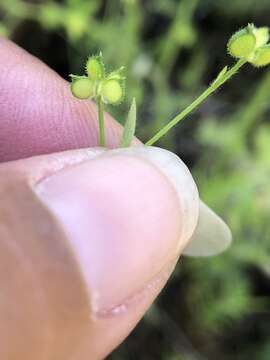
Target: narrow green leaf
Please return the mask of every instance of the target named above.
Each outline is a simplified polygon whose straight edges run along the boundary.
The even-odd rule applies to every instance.
[[[120,145],[120,147],[129,147],[133,138],[135,134],[136,124],[136,103],[135,98],[133,98],[129,112],[127,118],[124,128],[122,139]]]
[[[213,85],[214,84],[221,80],[226,73],[227,71],[227,66],[225,66],[220,72],[217,76],[215,80],[213,81]]]

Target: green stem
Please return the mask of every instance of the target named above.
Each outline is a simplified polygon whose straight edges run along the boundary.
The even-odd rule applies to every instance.
[[[102,101],[101,97],[98,97],[97,101],[98,109],[98,113],[99,131],[99,145],[103,147],[106,145],[105,142],[105,134],[104,117],[104,105]]]
[[[182,120],[190,113],[199,105],[210,95],[216,90],[225,82],[229,79],[246,63],[246,59],[240,59],[237,63],[220,78],[215,81],[197,98],[187,107],[174,118],[166,125],[159,131],[149,140],[144,144],[148,146],[152,145],[168,132],[169,130]]]

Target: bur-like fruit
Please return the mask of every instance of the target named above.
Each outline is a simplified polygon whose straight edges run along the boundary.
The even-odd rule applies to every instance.
[[[118,80],[111,79],[103,82],[101,86],[101,95],[104,102],[104,103],[111,104],[117,104],[121,102],[123,98],[124,94],[123,88]]]
[[[257,49],[251,62],[251,64],[255,66],[256,67],[260,67],[265,66],[270,64],[270,44],[262,46],[261,47]]]
[[[254,51],[256,44],[256,38],[252,30],[248,27],[245,28],[241,30],[240,30],[233,35],[229,41],[227,46],[229,54],[234,57],[236,58],[240,58],[247,57]]]
[[[102,55],[97,55],[99,56],[93,56],[89,57],[86,63],[86,72],[89,78],[93,80],[99,80],[103,78],[105,73],[104,64],[103,65]]]
[[[74,78],[71,84],[71,91],[73,95],[77,98],[82,99],[87,99],[93,97],[94,93],[94,85],[93,81],[88,78]]]

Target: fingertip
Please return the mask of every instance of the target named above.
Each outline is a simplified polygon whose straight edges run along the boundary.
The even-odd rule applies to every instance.
[[[133,147],[135,148],[105,151],[92,160],[55,173],[39,182],[36,188],[37,195],[56,217],[63,227],[80,263],[90,290],[93,296],[92,301],[93,314],[97,316],[121,311],[124,305],[154,279],[166,265],[177,258],[184,247],[196,225],[197,217],[198,193],[190,173],[181,161],[169,152],[156,148]]]
[[[0,97],[1,111],[0,134],[0,162],[9,161],[41,154],[45,154],[72,149],[98,145],[98,130],[97,113],[95,104],[87,100],[82,101],[74,98],[70,91],[68,82],[63,79],[53,70],[36,58],[10,41],[2,38],[0,42],[0,64],[5,71],[0,72],[0,84],[1,90]],[[122,127],[106,113],[105,118],[107,147],[114,147],[118,145]]]
[[[162,161],[153,159],[153,152],[161,159],[160,150],[138,148],[114,150],[95,149],[73,151],[49,155],[1,165],[4,175],[8,172],[12,182],[12,193],[6,191],[4,204],[12,194],[14,208],[13,217],[19,212],[25,214],[20,223],[12,229],[13,238],[23,247],[27,243],[27,262],[35,260],[35,281],[41,284],[46,283],[45,304],[49,314],[53,314],[53,323],[42,313],[42,306],[35,310],[35,319],[44,318],[44,323],[55,336],[54,345],[44,338],[42,333],[37,334],[46,345],[49,353],[57,358],[68,351],[65,345],[72,335],[71,329],[76,326],[76,348],[73,349],[74,359],[99,359],[104,357],[123,340],[137,323],[162,289],[171,273],[187,238],[183,236],[184,224],[187,220],[179,196],[180,187],[176,189],[171,179],[173,172],[185,172],[181,177],[193,180],[181,163],[166,152],[162,154]],[[70,314],[65,330],[57,334],[63,323],[63,309]],[[36,336],[30,332],[23,338],[25,349]],[[35,300],[29,291],[24,298],[30,303]],[[16,334],[13,322],[10,326],[10,332]],[[16,233],[18,226],[23,236],[23,240]],[[55,288],[54,276],[58,279],[60,285]],[[23,313],[24,309],[17,304],[18,313]],[[151,152],[150,158],[145,152]],[[21,184],[16,188],[16,182]],[[51,299],[57,299],[53,304]],[[26,181],[28,186],[22,185]]]
[[[183,226],[182,232],[181,248],[185,245],[192,235],[198,222],[199,214],[199,196],[197,187],[189,170],[182,160],[175,154],[165,149],[153,146],[142,146],[138,147],[132,147],[125,149],[116,149],[111,153],[121,153],[127,155],[135,155],[136,157],[143,158],[155,166],[167,179],[176,192],[176,197],[180,204],[180,210]]]

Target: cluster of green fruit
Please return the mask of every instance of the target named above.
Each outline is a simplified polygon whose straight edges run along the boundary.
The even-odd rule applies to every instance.
[[[124,82],[125,78],[123,75],[123,67],[106,75],[105,68],[102,57],[102,53],[101,55],[89,57],[86,63],[86,72],[87,76],[70,75],[72,79],[71,90],[74,96],[80,99],[96,99],[96,100],[100,97],[105,104],[119,104],[122,100],[124,96]]]
[[[257,67],[264,66],[270,64],[270,43],[268,43],[269,39],[269,29],[266,27],[255,28],[254,24],[249,24],[248,26],[240,30],[234,34],[231,38],[228,43],[228,51],[230,55],[236,58],[244,58],[248,62]]]

